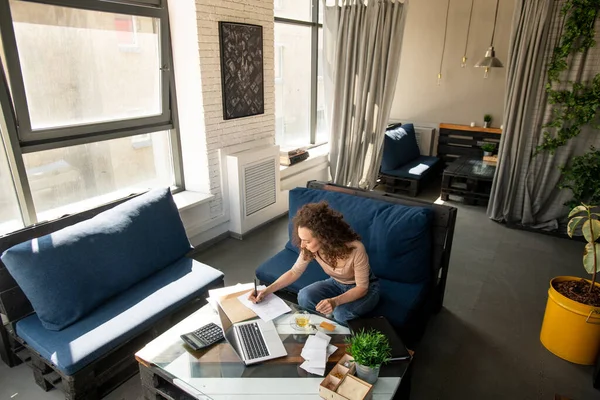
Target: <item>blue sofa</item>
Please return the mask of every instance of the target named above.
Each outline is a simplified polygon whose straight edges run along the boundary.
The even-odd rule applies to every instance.
[[[223,273],[185,256],[192,250],[169,188],[148,192],[84,220],[40,237],[34,237],[14,245],[3,252],[1,259],[17,289],[25,295],[30,305],[7,315],[15,340],[24,346],[32,360],[36,382],[46,389],[55,384],[52,372],[59,374],[68,398],[97,398],[109,391],[100,387],[102,383],[110,383],[111,368],[120,369],[127,363],[130,377],[136,369],[133,353],[186,314],[173,318],[174,314],[205,295],[209,289],[223,285]],[[107,360],[107,356],[148,332],[153,332],[119,358],[117,367]],[[0,285],[0,289],[7,286],[8,277],[0,273],[4,280]],[[16,308],[4,299],[3,309]],[[97,369],[98,364],[105,364],[109,371]],[[157,330],[157,323],[166,320],[162,327]]]
[[[439,158],[432,156],[421,155],[416,136],[414,125],[410,123],[404,124],[395,124],[388,126],[385,133],[384,140],[382,161],[380,171],[380,181],[386,186],[386,191],[394,193],[401,192],[413,196],[417,196],[424,183],[429,181],[439,174],[441,163]],[[419,175],[410,173],[409,170],[421,164],[428,166],[429,168]]]
[[[269,285],[291,267],[298,257],[299,251],[291,242],[292,218],[303,204],[326,200],[330,206],[343,214],[345,219],[361,237],[369,256],[370,265],[374,273],[380,280],[381,295],[379,305],[371,312],[370,316],[385,316],[395,327],[407,327],[418,317],[440,309],[442,301],[456,215],[456,209],[377,193],[336,186],[324,183],[312,182],[313,188],[296,188],[289,192],[289,240],[284,249],[258,267],[256,278]],[[316,261],[312,261],[303,275],[286,290],[294,294],[307,285],[328,278]],[[445,222],[440,227],[440,215]]]

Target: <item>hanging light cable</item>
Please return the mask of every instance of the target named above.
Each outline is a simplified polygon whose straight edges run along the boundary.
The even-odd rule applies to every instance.
[[[461,67],[465,69],[467,62],[467,55],[466,57],[468,45],[470,32],[472,17],[474,2],[474,0],[471,0],[471,5],[468,23],[468,25],[465,44],[464,54],[462,58]]]
[[[441,84],[442,74],[442,68],[444,57],[446,44],[448,25],[448,19],[450,4],[450,0],[448,0],[447,3],[447,8],[445,20],[445,31],[444,35],[442,52],[440,62],[437,84],[438,86]]]
[[[499,0],[497,0],[492,36],[490,46],[486,52],[484,57],[480,61],[475,64],[475,67],[481,67],[485,68],[484,78],[488,77],[489,68],[503,67],[502,63],[499,59],[495,57],[495,52],[493,44],[494,42],[495,31],[497,20],[498,10],[499,4]]]

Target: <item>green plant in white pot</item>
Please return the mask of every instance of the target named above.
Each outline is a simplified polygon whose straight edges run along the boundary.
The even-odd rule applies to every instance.
[[[483,150],[484,154],[484,156],[491,156],[496,147],[497,146],[493,143],[485,143],[481,145],[481,149]]]
[[[348,353],[354,358],[356,365],[357,376],[367,382],[373,384],[377,380],[381,365],[388,362],[391,356],[391,348],[388,338],[381,332],[372,329],[367,331],[362,330],[354,334],[346,340],[349,345],[347,349]]]

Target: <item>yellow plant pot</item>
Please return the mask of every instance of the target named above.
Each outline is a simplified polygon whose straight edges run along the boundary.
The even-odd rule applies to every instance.
[[[576,280],[580,280],[581,278],[566,276],[551,279],[548,294],[548,299],[541,331],[540,339],[545,348],[557,356],[573,363],[585,365],[593,365],[600,350],[600,308],[582,304],[565,297],[554,289],[553,283]],[[596,287],[600,287],[599,283],[595,283]],[[589,284],[591,281],[586,280]]]

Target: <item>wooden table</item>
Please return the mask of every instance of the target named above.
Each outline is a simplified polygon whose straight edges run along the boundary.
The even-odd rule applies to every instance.
[[[485,162],[480,158],[460,157],[448,166],[443,173],[441,193],[441,199],[447,201],[450,195],[460,196],[466,204],[475,204],[484,205],[488,204],[493,179],[496,167],[495,165]]]
[[[195,351],[184,345],[179,336],[211,322],[221,325],[217,314],[210,305],[206,305],[151,342],[136,354],[136,358],[139,363],[144,399],[176,399],[189,400],[196,399],[235,400],[282,399],[291,400],[310,399],[319,400],[318,389],[323,377],[310,374],[299,367],[303,360],[300,353],[308,336],[308,332],[299,332],[290,325],[293,316],[289,314],[283,315],[274,321],[280,336],[288,352],[288,356],[249,366],[245,366],[226,342],[215,345],[205,350]],[[407,373],[410,363],[408,362],[382,367],[379,379],[375,385],[373,395],[374,400],[392,399],[398,390],[403,377]],[[339,348],[328,360],[325,375],[345,353],[346,346],[343,340],[350,334],[348,329],[336,323],[336,329],[331,335],[331,343]],[[313,315],[310,322],[318,324],[323,317]],[[290,303],[293,311],[297,306]]]

